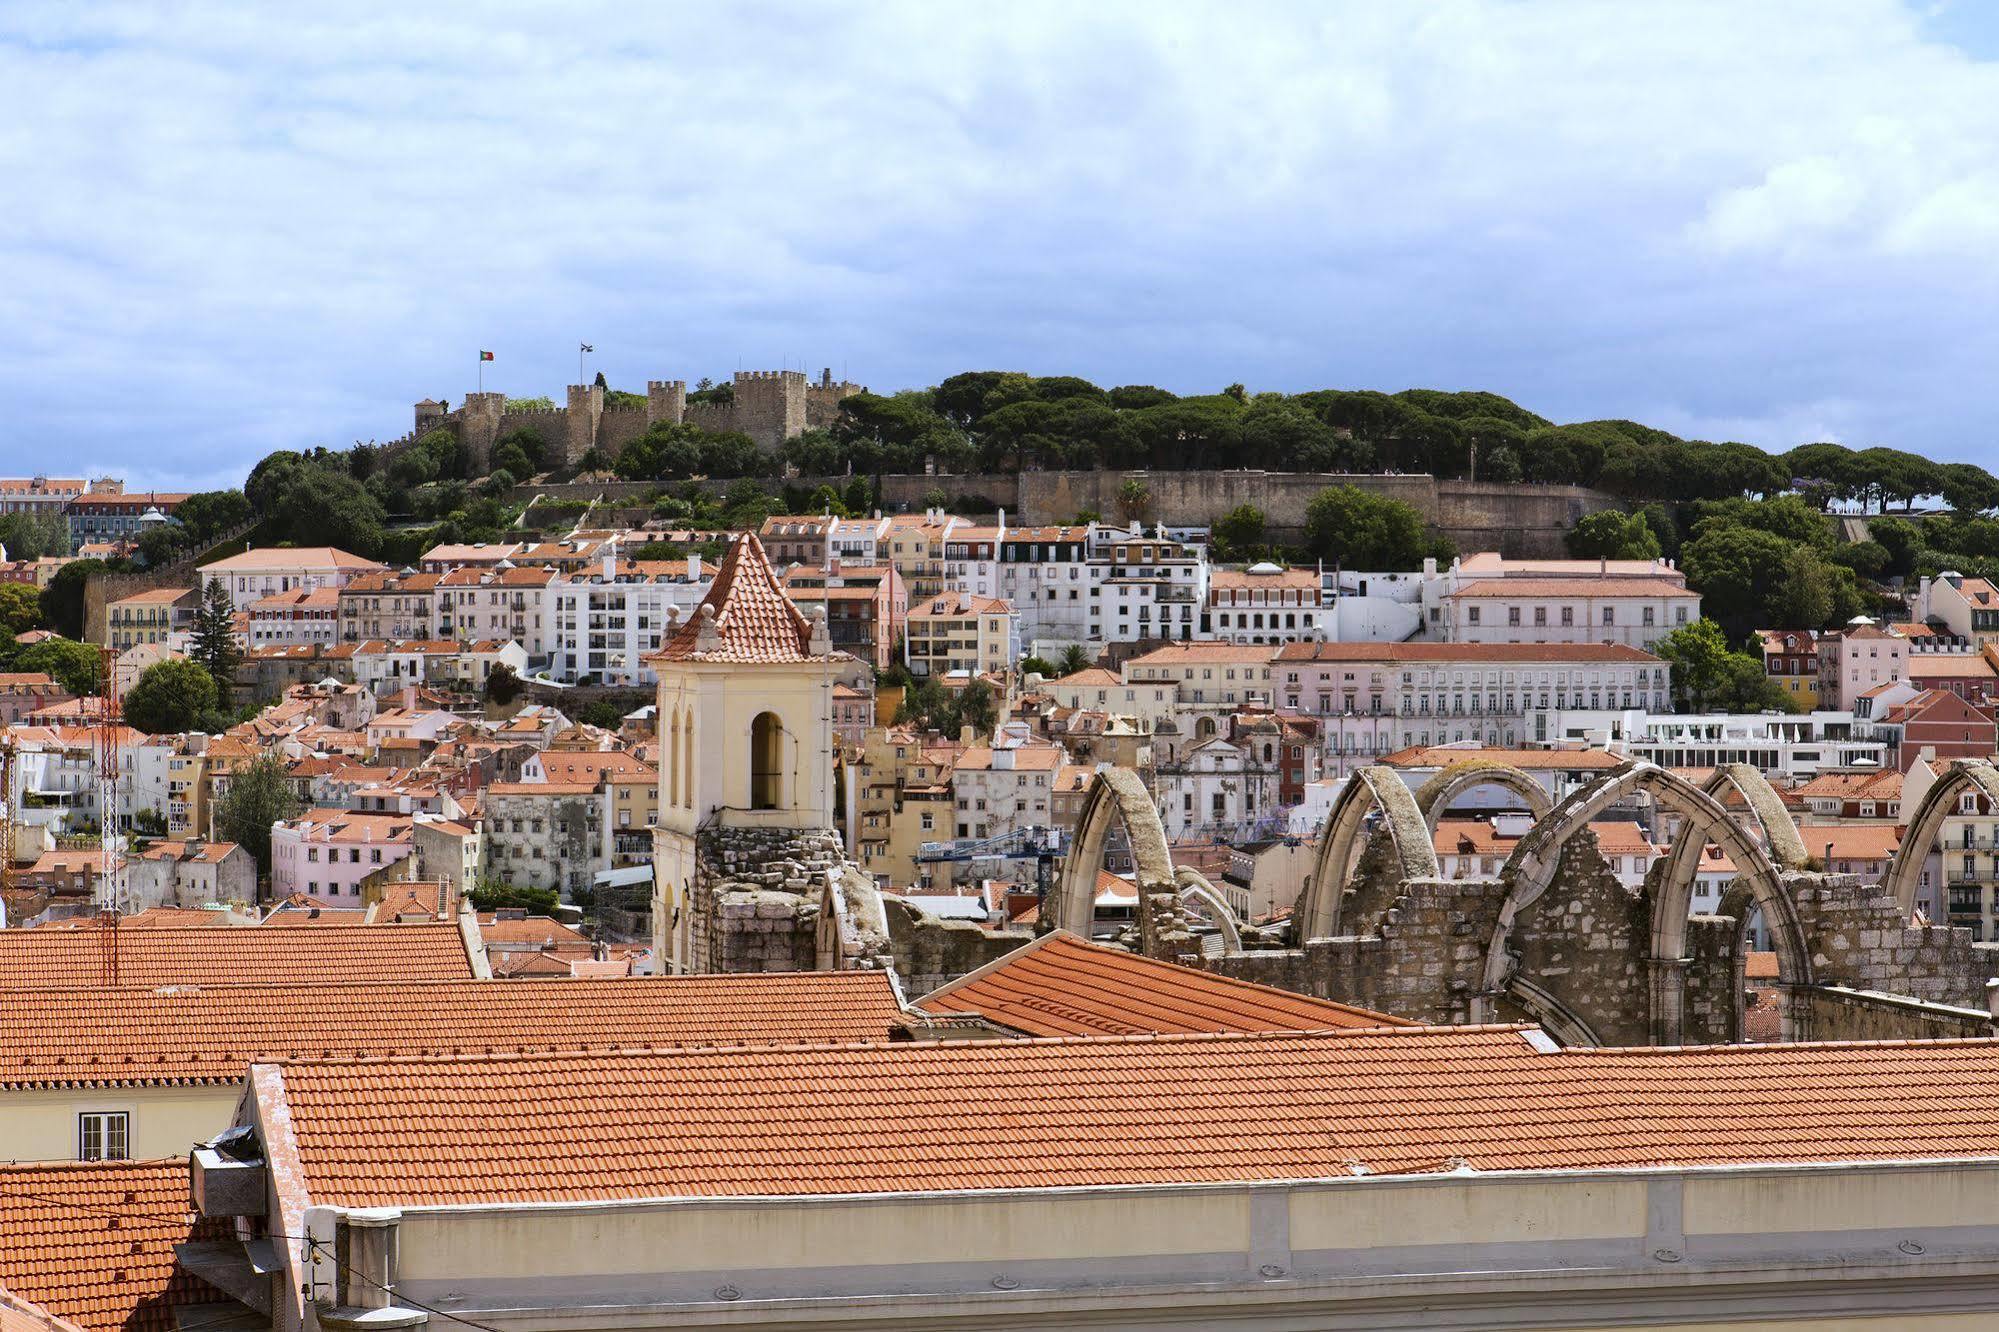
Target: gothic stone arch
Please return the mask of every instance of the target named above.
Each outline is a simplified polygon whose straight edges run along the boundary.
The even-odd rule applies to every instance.
[[[1536,819],[1544,818],[1552,809],[1552,801],[1543,787],[1529,774],[1515,767],[1487,760],[1472,759],[1454,763],[1436,773],[1416,792],[1415,799],[1431,831],[1435,831],[1441,819],[1460,797],[1482,786],[1499,786],[1519,797]]]
[[[1234,954],[1244,951],[1239,925],[1228,905],[1208,879],[1192,866],[1178,866],[1174,872],[1182,901],[1200,904],[1222,935],[1227,952]]]
[[[1438,877],[1439,871],[1427,820],[1398,772],[1385,766],[1373,765],[1358,769],[1337,795],[1320,838],[1314,863],[1295,911],[1295,939],[1300,945],[1312,939],[1334,936],[1338,932],[1342,898],[1370,811],[1380,811],[1404,879]]]
[[[1514,982],[1508,946],[1515,921],[1547,891],[1567,841],[1613,803],[1635,793],[1643,793],[1683,816],[1679,841],[1716,842],[1730,857],[1764,912],[1779,959],[1780,973],[1791,986],[1810,983],[1809,953],[1794,903],[1772,859],[1712,795],[1652,763],[1632,761],[1572,793],[1522,838],[1501,874],[1509,886],[1488,948],[1479,1013]],[[1687,921],[1698,858],[1673,859],[1655,879],[1651,919],[1651,1022],[1655,1044],[1678,1044],[1682,1026]]]
[[[1087,792],[1068,854],[1040,915],[1038,930],[1065,929],[1086,939],[1090,937],[1097,880],[1107,834],[1115,822],[1122,822],[1131,845],[1139,900],[1137,912],[1142,950],[1149,956],[1176,956],[1182,944],[1192,942],[1177,911],[1180,888],[1171,862],[1166,833],[1143,781],[1129,768],[1107,768],[1098,771]]]
[[[1905,922],[1915,909],[1922,863],[1936,844],[1946,818],[1954,811],[1959,796],[1970,791],[1983,794],[1999,809],[1999,770],[1983,759],[1964,759],[1951,762],[1932,785],[1915,811],[1906,820],[1906,831],[1881,885],[1881,892],[1894,898]]]

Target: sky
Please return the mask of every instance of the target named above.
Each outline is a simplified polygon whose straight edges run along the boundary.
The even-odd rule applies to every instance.
[[[1497,391],[1556,421],[1623,416],[1699,438],[1888,445],[1999,468],[1990,390],[1999,350],[1999,5],[1878,0],[1418,3],[682,5],[9,3],[0,20],[0,472],[115,473],[137,488],[233,487],[267,451],[402,436],[417,400],[472,390],[483,348],[488,389],[562,399],[584,341],[614,388],[780,367],[823,368],[886,392],[988,367],[1204,391],[1427,387]]]

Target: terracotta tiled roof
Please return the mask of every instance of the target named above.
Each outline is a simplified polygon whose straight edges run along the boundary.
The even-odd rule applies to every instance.
[[[1584,643],[1511,644],[1447,642],[1358,642],[1300,642],[1286,645],[1276,651],[1276,662],[1387,662],[1432,663],[1529,661],[1559,663],[1606,663],[1663,664],[1657,656],[1622,644]]]
[[[1000,1025],[1034,1036],[1117,1035],[1299,1030],[1404,1024],[1402,1020],[1366,1010],[1221,976],[1089,942],[1058,930],[915,1002],[915,1007],[931,1014],[976,1013]]]
[[[313,984],[126,987],[115,991],[0,989],[0,1089],[57,1085],[213,1083],[240,1080],[251,1062],[301,1058],[352,1058],[648,1048],[688,1044],[723,1045],[884,1041],[905,1018],[885,971],[653,977],[575,982],[590,989],[561,990],[546,982],[471,980],[386,984]],[[392,938],[428,927],[413,925],[367,927],[371,936]],[[252,938],[270,930],[213,931]]]
[[[1275,651],[1267,645],[1243,645],[1214,641],[1169,644],[1130,658],[1124,663],[1127,674],[1134,668],[1205,664],[1268,665]]]
[[[1107,669],[1096,667],[1090,667],[1049,682],[1051,686],[1058,685],[1065,687],[1102,688],[1122,687],[1125,683],[1119,675]]]
[[[811,647],[812,627],[779,584],[756,534],[742,533],[732,543],[714,582],[694,612],[653,657],[657,659],[747,663],[803,662],[818,659]],[[712,616],[712,625],[704,637],[704,622]]]
[[[117,931],[104,927],[60,931],[0,930],[0,988],[96,988],[115,975],[115,983],[130,986],[223,985],[265,982],[378,982],[471,978],[471,963],[455,922],[386,928],[362,926],[274,927],[228,931],[189,925]]]
[[[1900,846],[1901,830],[1897,825],[1883,823],[1801,824],[1798,830],[1806,850],[1814,856],[1823,855],[1829,843],[1833,860],[1883,861],[1893,855]]]
[[[1440,855],[1509,856],[1519,841],[1519,837],[1502,835],[1491,823],[1480,819],[1440,819],[1433,836],[1434,850]],[[1661,849],[1652,843],[1638,824],[1629,820],[1592,820],[1587,826],[1597,839],[1599,852],[1606,856],[1657,855]]]
[[[1626,597],[1698,599],[1698,595],[1681,584],[1664,579],[1579,577],[1528,578],[1508,577],[1471,582],[1448,594],[1446,598],[1576,598],[1580,599]]]
[[[189,1171],[185,1156],[157,1161],[0,1165],[0,1288],[90,1332],[170,1332],[176,1306],[225,1302],[225,1297],[206,1283],[177,1271],[173,1245],[197,1238],[222,1238],[222,1222],[198,1225],[188,1207]]]
[[[296,1063],[254,1074],[262,1093],[287,1097],[302,1182],[315,1204],[380,1205],[707,1195],[846,1194],[1314,1178],[1443,1170],[1454,1157],[1483,1172],[1984,1156],[1999,1152],[1999,1042],[1969,1041],[1541,1051],[1515,1028],[1382,1027],[1323,1032],[977,1042],[409,1062]],[[981,1124],[1030,1132],[1032,1150],[997,1150]]]
[[[1398,751],[1379,760],[1385,766],[1410,769],[1441,768],[1467,761],[1498,763],[1527,770],[1609,770],[1626,761],[1603,749],[1511,749],[1484,747],[1463,748],[1418,746]]]
[[[266,571],[330,568],[377,571],[386,567],[378,563],[333,547],[264,547],[250,550],[201,566],[201,572],[223,571],[252,573]]]
[[[1990,679],[1999,675],[1990,661],[1980,653],[1932,653],[1918,652],[1907,655],[1904,665],[1911,682],[1921,678],[1977,678]]]

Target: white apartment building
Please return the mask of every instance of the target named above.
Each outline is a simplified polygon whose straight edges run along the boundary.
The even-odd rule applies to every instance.
[[[1108,644],[1160,639],[1189,641],[1201,636],[1208,581],[1204,547],[1191,547],[1158,535],[1147,537],[1140,528],[1124,529],[1092,525],[1088,545],[1091,582],[1098,588],[1097,619],[1093,640]]]
[[[950,525],[934,524],[929,530],[937,532],[936,543],[942,552],[935,577],[940,580],[943,589],[967,592],[977,596],[998,597],[1001,584],[999,547],[1004,531],[1003,516],[1001,525],[974,525],[960,521]],[[918,595],[915,582],[910,583],[910,596]]]
[[[1260,562],[1242,570],[1216,569],[1208,573],[1207,610],[1207,637],[1232,643],[1280,645],[1291,642],[1336,637],[1335,595],[1327,592],[1323,575],[1315,568],[1286,568],[1271,562]]]
[[[1020,613],[1022,639],[1032,655],[1057,655],[1068,645],[1101,642],[1097,584],[1109,573],[1109,563],[1091,562],[1091,526],[1006,527],[1002,514],[996,595],[1009,600]]]
[[[1642,710],[1593,712],[1572,710],[1558,713],[1551,723],[1555,740],[1612,748],[1632,758],[1678,768],[1704,768],[1726,763],[1747,763],[1772,779],[1809,779],[1824,768],[1880,768],[1888,759],[1886,742],[1860,736],[1852,711],[1818,711],[1802,714],[1660,714]]]
[[[838,561],[849,564],[872,564],[885,561],[891,552],[891,527],[888,520],[878,514],[865,518],[836,518],[830,524],[826,537],[828,561]]]
[[[690,555],[683,561],[632,561],[607,551],[593,564],[556,578],[547,586],[550,611],[549,669],[553,678],[567,683],[594,676],[600,683],[620,685],[657,684],[657,676],[644,657],[658,650],[675,617],[689,616],[711,588],[717,569]]]
[[[1065,757],[1061,746],[1002,737],[995,744],[969,746],[952,763],[952,787],[956,838],[985,839],[1032,825],[1051,826],[1051,804],[1054,781]]]
[[[467,567],[448,572],[436,579],[434,620],[438,637],[460,641],[501,640],[520,644],[531,663],[546,659],[550,651],[549,589],[558,575],[548,567],[516,567],[504,561],[492,567]]]
[[[270,547],[250,550],[198,567],[199,586],[205,589],[210,581],[220,581],[229,595],[234,609],[247,612],[256,600],[295,589],[339,588],[357,574],[385,571],[384,565],[332,547]]]
[[[248,647],[330,645],[338,640],[339,589],[331,587],[296,588],[262,597],[252,602],[248,609]]]
[[[412,854],[410,814],[341,810],[315,810],[297,819],[272,825],[272,875],[273,893],[280,899],[298,891],[330,904],[359,903],[361,881]]]
[[[1443,639],[1457,643],[1612,643],[1648,650],[1663,636],[1699,618],[1700,597],[1679,582],[1662,578],[1572,577],[1540,578],[1498,577],[1467,582],[1443,597]]]
[[[1552,714],[1571,708],[1637,708],[1664,713],[1670,702],[1670,667],[1661,659],[1629,646],[1606,644],[1479,644],[1416,641],[1399,643],[1297,643],[1278,648],[1271,667],[1271,685],[1280,709],[1313,713],[1321,718],[1327,776],[1341,775],[1383,753],[1414,747],[1471,742],[1504,748],[1551,743],[1556,737]]]

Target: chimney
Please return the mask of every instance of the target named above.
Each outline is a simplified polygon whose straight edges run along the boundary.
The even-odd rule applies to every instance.
[[[687,559],[687,575],[690,582],[699,582],[701,577],[701,557],[697,554],[688,554]]]

